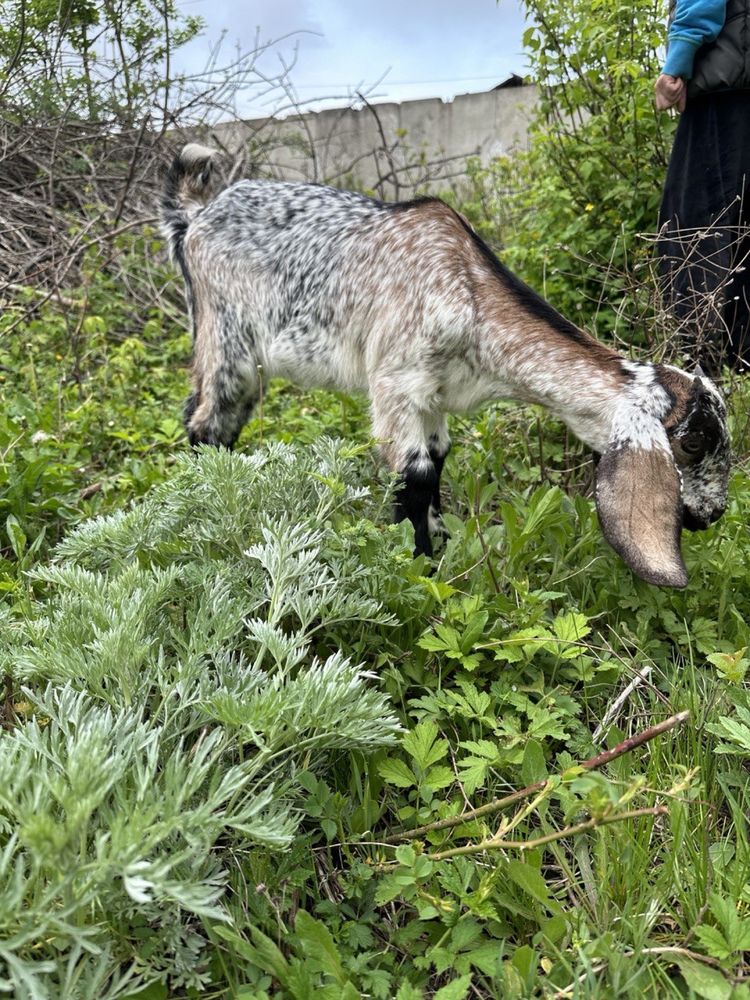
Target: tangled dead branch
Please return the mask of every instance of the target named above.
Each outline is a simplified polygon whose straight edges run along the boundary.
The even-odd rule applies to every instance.
[[[19,322],[47,301],[86,303],[91,275],[104,272],[115,282],[127,284],[136,310],[155,305],[170,307],[163,278],[144,252],[145,265],[137,270],[126,266],[133,239],[124,240],[125,233],[150,237],[162,175],[176,145],[198,135],[210,135],[217,121],[236,116],[239,96],[256,98],[287,89],[296,57],[282,61],[279,69],[269,74],[264,58],[286,39],[263,40],[258,33],[252,48],[222,63],[218,45],[211,53],[204,69],[192,76],[173,73],[175,51],[199,32],[200,21],[181,15],[172,0],[131,5],[122,0],[107,0],[102,4],[63,5],[52,12],[30,0],[17,0],[5,8],[0,23],[2,50],[14,52],[0,80],[0,305],[11,306]]]
[[[191,76],[174,72],[176,50],[199,33],[200,21],[181,14],[174,0],[148,0],[136,8],[123,0],[65,5],[51,12],[33,0],[14,0],[0,16],[0,45],[13,54],[0,80],[0,272],[0,305],[13,310],[6,333],[50,300],[75,314],[68,317],[73,337],[90,303],[88,291],[94,277],[104,274],[127,293],[137,321],[155,306],[170,313],[172,284],[162,272],[151,241],[163,172],[179,144],[199,138],[223,148],[227,183],[241,176],[276,176],[275,151],[294,140],[295,125],[282,130],[276,117],[238,123],[241,103],[275,98],[297,123],[305,120],[290,78],[296,62],[296,45],[291,36],[265,41],[258,32],[249,51],[236,53],[223,63],[220,44],[211,51],[204,69]],[[384,135],[382,155],[389,157],[391,184],[399,186],[396,168],[415,186],[444,168],[399,150],[399,165]],[[326,182],[349,176],[356,163],[338,163],[307,179]],[[311,135],[301,139],[314,167],[319,153]],[[130,257],[140,236],[141,246],[137,268]],[[291,56],[282,54],[283,42],[291,47]],[[279,57],[268,70],[268,57]]]

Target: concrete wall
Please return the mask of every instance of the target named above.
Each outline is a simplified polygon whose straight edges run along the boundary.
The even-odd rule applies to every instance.
[[[449,103],[434,99],[327,110],[277,120],[267,119],[221,124],[212,133],[233,152],[245,148],[249,162],[257,165],[258,171],[284,179],[329,182],[368,189],[388,199],[409,196],[418,191],[437,191],[459,182],[468,156],[477,155],[485,164],[493,157],[526,147],[529,120],[537,97],[536,87],[524,85],[459,96]]]

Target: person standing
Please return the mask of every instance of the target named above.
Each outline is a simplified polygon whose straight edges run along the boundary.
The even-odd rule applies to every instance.
[[[750,372],[750,0],[672,0],[666,61],[654,87],[657,110],[675,109],[681,113],[667,172],[660,213],[660,268],[666,299],[682,329],[697,346],[701,364],[715,372],[724,363]]]

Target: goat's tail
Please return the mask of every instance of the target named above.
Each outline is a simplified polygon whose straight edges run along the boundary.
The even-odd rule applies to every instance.
[[[173,259],[181,263],[184,237],[189,223],[210,199],[214,157],[218,151],[192,142],[185,146],[174,159],[167,173],[161,203],[161,216],[163,230],[167,238]]]

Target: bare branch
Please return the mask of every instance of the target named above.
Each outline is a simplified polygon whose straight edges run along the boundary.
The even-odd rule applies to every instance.
[[[475,809],[422,826],[412,830],[399,832],[383,839],[386,844],[395,844],[402,841],[422,838],[426,834],[452,828],[495,813],[508,808],[521,800],[544,790],[548,786],[548,781],[540,781]],[[605,751],[577,765],[583,770],[595,770],[680,725],[689,718],[689,711],[683,711],[625,740],[610,750]]]

